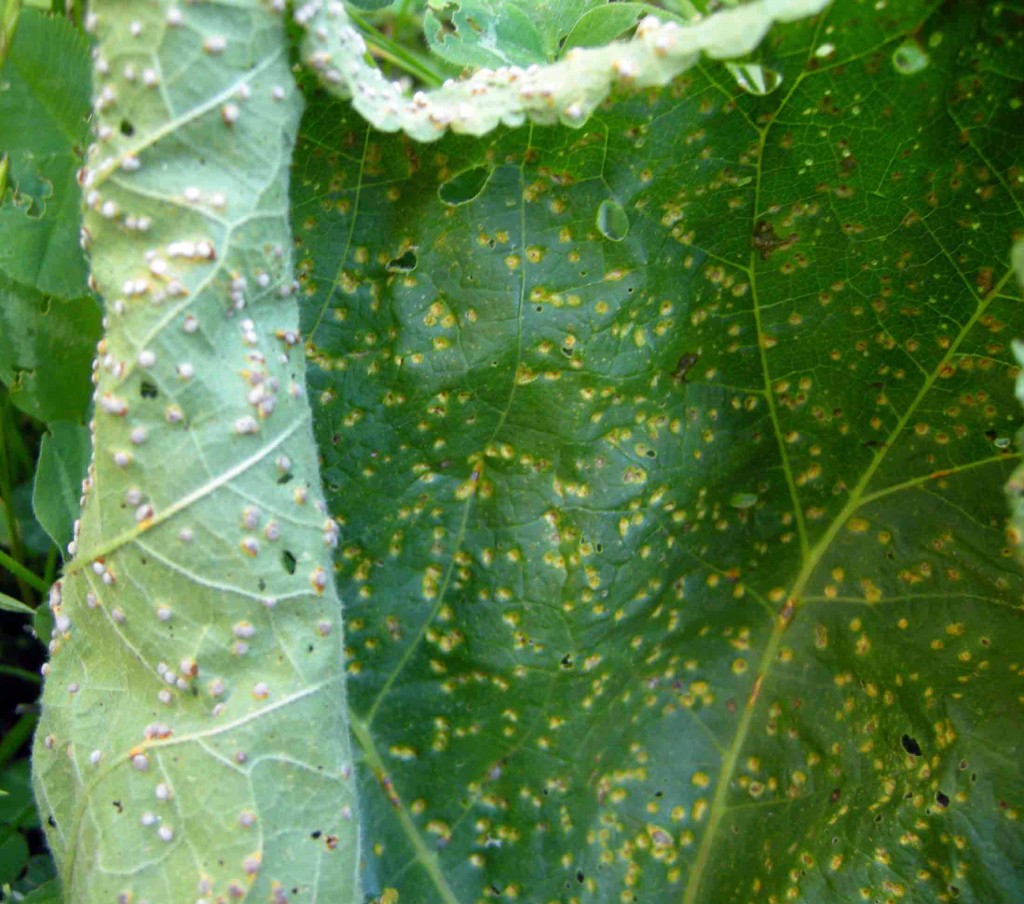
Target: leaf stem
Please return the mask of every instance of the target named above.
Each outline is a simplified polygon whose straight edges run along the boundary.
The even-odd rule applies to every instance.
[[[22,714],[20,718],[0,740],[0,767],[4,766],[15,756],[26,741],[32,736],[38,716],[35,711],[29,711]]]
[[[40,675],[29,670],[14,666],[0,664],[0,675],[6,675],[23,680],[36,685],[41,685],[42,679]]]
[[[49,586],[45,581],[9,555],[0,548],[0,565],[11,573],[19,582],[23,582],[41,593],[45,593],[49,590]]]
[[[43,579],[48,588],[53,583],[56,576],[56,571],[57,559],[60,552],[56,544],[51,544],[47,557],[44,569]]]
[[[8,556],[0,549],[0,563],[6,566],[16,578],[22,598],[29,605],[34,599],[29,587],[34,586],[21,572],[30,573],[24,566],[24,551],[22,545],[19,526],[14,512],[13,501],[10,447],[8,431],[11,412],[9,400],[6,391],[0,393],[0,499],[3,503],[4,513],[7,524],[13,558]],[[12,567],[13,562],[19,568]]]
[[[382,58],[392,63],[405,72],[417,78],[427,86],[436,88],[442,84],[444,77],[433,66],[425,56],[402,46],[384,34],[353,9],[349,9],[348,14],[351,19],[364,32],[368,47]]]

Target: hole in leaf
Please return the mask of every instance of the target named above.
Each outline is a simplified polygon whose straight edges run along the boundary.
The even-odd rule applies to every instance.
[[[145,399],[154,399],[158,397],[159,392],[155,384],[147,380],[142,380],[140,384],[140,396]]]
[[[452,178],[440,185],[438,195],[441,201],[448,206],[458,206],[469,203],[482,193],[493,172],[491,168],[483,166],[478,166],[456,173]]]
[[[297,561],[293,553],[288,550],[284,550],[282,553],[282,565],[289,575],[293,575],[295,573]]]
[[[135,128],[131,121],[127,119],[122,119],[119,129],[122,135],[131,136],[135,134]]]
[[[282,485],[286,484],[292,480],[293,476],[292,472],[290,470],[286,471],[277,478],[277,484]]]
[[[918,757],[922,755],[922,751],[920,746],[916,739],[906,734],[904,734],[901,739],[901,743],[905,751],[912,756]]]
[[[605,238],[614,242],[622,241],[628,234],[630,226],[629,218],[624,208],[618,201],[611,199],[606,199],[599,205],[596,217],[596,224],[598,229]]]
[[[945,794],[940,791],[935,794],[936,803],[943,808],[947,808],[950,802],[950,798]]]
[[[777,89],[783,80],[781,73],[756,63],[727,63],[726,67],[742,90],[754,95],[763,96],[771,93]]]
[[[907,40],[894,51],[892,61],[895,70],[902,75],[910,75],[921,71],[929,66],[930,58],[927,52],[914,40]]]
[[[409,249],[396,258],[392,259],[387,265],[388,271],[411,272],[416,269],[418,262],[418,258],[415,249]]]

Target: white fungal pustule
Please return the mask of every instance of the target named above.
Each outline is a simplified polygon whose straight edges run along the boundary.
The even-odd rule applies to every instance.
[[[250,416],[244,416],[236,420],[233,427],[233,432],[237,435],[252,435],[259,433],[259,424],[256,419]]]
[[[318,594],[322,594],[328,585],[329,579],[326,571],[323,567],[317,566],[310,575],[310,583],[314,590]]]
[[[151,368],[156,362],[156,354],[151,350],[145,349],[140,351],[137,357],[137,361],[140,367],[147,368]]]
[[[227,40],[222,36],[212,36],[205,39],[203,43],[203,49],[206,53],[213,54],[220,54],[227,48]]]
[[[259,543],[255,538],[249,537],[245,537],[240,542],[240,547],[244,553],[253,558],[259,554]]]
[[[230,103],[221,107],[221,116],[224,123],[229,126],[233,126],[237,122],[240,115],[240,109],[236,104]]]
[[[323,532],[325,545],[329,548],[333,549],[337,547],[339,540],[339,531],[337,523],[332,519],[327,519],[323,525]]]
[[[183,362],[176,367],[176,371],[180,379],[184,381],[191,380],[195,374],[194,366],[189,362]]]
[[[100,409],[108,414],[115,416],[125,416],[128,412],[129,408],[126,400],[108,393],[99,400]]]

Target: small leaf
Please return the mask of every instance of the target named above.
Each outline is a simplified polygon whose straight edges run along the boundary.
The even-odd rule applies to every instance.
[[[683,24],[686,20],[682,17],[678,17],[665,10],[647,3],[635,2],[617,2],[600,5],[588,10],[576,22],[566,36],[564,43],[564,50],[574,47],[599,47],[621,38],[639,23],[641,19],[648,15],[654,15],[664,21],[677,21]]]
[[[12,883],[17,879],[24,869],[29,858],[29,849],[26,839],[21,833],[13,832],[5,838],[0,838],[0,886]]]
[[[514,3],[498,2],[494,0],[452,0],[426,12],[424,18],[424,31],[429,48],[438,56],[453,65],[472,68],[514,65],[524,66],[547,61],[540,35],[530,17]]]
[[[47,297],[34,289],[14,283],[0,275],[0,379],[10,387],[10,400],[21,410],[43,421],[65,420],[78,421],[83,419],[92,394],[89,376],[92,360],[100,333],[100,310],[92,297],[87,296],[66,300]]]
[[[33,617],[35,610],[16,599],[4,593],[0,592],[0,609],[21,614],[26,614]]]
[[[48,431],[42,438],[33,491],[33,507],[37,519],[64,555],[72,538],[73,523],[80,510],[79,500],[82,492],[82,482],[88,466],[91,447],[88,429],[80,425],[63,422],[49,423]]]
[[[25,8],[18,19],[17,32],[6,63],[0,71],[0,148],[8,156],[9,171],[7,177],[9,194],[0,193],[0,274],[48,294],[67,299],[85,294],[87,269],[79,243],[80,191],[75,178],[88,137],[87,120],[91,79],[87,46],[82,34],[61,17],[46,16],[39,9]]]
[[[60,904],[64,901],[60,884],[58,880],[54,878],[39,886],[22,898],[20,904]]]

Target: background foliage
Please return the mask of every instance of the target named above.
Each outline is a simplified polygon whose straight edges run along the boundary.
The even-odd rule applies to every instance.
[[[1022,227],[1020,7],[839,0],[821,17],[776,30],[746,66],[701,66],[663,92],[621,93],[582,129],[528,128],[425,146],[373,132],[310,84],[291,190],[315,418],[330,509],[344,522],[337,574],[348,626],[351,711],[360,772],[369,893],[397,889],[403,901],[1016,901],[1021,895],[1020,623],[1024,584],[1006,539],[1003,486],[1018,461],[1011,339],[1024,333],[1009,246]],[[61,288],[4,269],[14,303],[37,313],[37,328],[0,349],[4,396],[5,555],[50,579],[57,563],[33,519],[31,483],[40,435],[50,420],[39,471],[72,475],[81,465],[87,350],[77,368],[45,369],[67,314],[97,310],[80,281]],[[59,182],[76,123],[70,98],[45,163],[11,160],[3,216],[27,218]],[[35,516],[58,539],[74,509],[73,480],[37,480]],[[18,58],[41,59],[59,33],[73,59],[75,32],[39,15],[38,47],[24,12],[3,77]],[[411,53],[421,81],[482,60],[473,46],[432,58],[401,39],[389,58]],[[513,45],[549,57],[578,23],[543,17],[545,5],[523,3],[541,40]],[[363,23],[383,54],[423,10],[401,3]],[[35,667],[20,615],[4,612],[4,668]],[[23,865],[24,793],[0,849]],[[432,15],[456,23],[488,3],[432,3]],[[11,763],[32,724],[28,709],[0,745]],[[10,873],[27,890],[47,875],[41,858]],[[37,591],[12,577],[3,590],[33,606]],[[62,219],[46,207],[40,233],[58,235]],[[7,116],[0,114],[0,148],[15,147]],[[16,797],[22,760],[0,784]],[[67,333],[93,343],[89,319]]]

